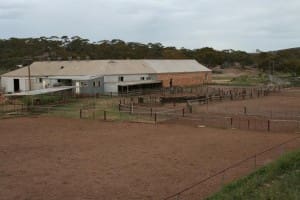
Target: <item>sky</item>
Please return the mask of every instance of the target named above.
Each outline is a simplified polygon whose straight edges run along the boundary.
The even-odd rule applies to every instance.
[[[249,1],[243,0],[0,0],[0,38],[5,39],[12,37],[20,37],[61,36],[65,35],[72,36],[79,36],[95,42],[102,40],[120,39],[129,42],[153,43],[159,42],[166,46],[182,47],[192,49],[206,47],[212,47],[216,49],[232,49],[253,52],[257,49],[265,51],[296,47],[300,47],[300,0],[253,0]]]

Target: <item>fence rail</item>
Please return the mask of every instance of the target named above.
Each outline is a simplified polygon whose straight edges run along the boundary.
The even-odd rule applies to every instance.
[[[283,154],[283,146],[293,143],[295,143],[299,142],[300,136],[298,136],[281,143],[273,146],[263,151],[256,153],[241,160],[221,170],[220,170],[213,174],[195,183],[190,185],[175,193],[164,198],[162,199],[164,200],[168,200],[173,199],[180,200],[184,193],[185,193],[203,184],[220,175],[221,175],[221,179],[220,183],[224,184],[225,175],[228,171],[238,167],[247,162],[253,160],[253,166],[252,170],[255,170],[258,166],[258,158],[263,155],[274,150],[278,150],[278,149],[282,148],[280,154],[280,155]],[[299,148],[298,144],[295,148]]]
[[[156,107],[150,108],[137,105],[127,105],[119,104],[117,110],[106,110],[102,108],[98,108],[96,105],[67,108],[61,107],[57,105],[49,106],[25,106],[22,104],[9,104],[11,105],[0,106],[0,116],[9,115],[15,115],[19,114],[21,115],[28,114],[57,116],[71,118],[94,119],[111,120],[134,121],[134,122],[157,123],[176,120],[175,123],[190,123],[194,125],[202,125],[219,128],[231,128],[247,130],[265,131],[269,132],[288,131],[300,131],[300,120],[296,119],[268,118],[268,117],[245,114],[235,114],[213,113],[199,112],[198,114],[187,112],[188,110],[184,107],[174,107],[170,108],[160,107]],[[104,116],[104,112],[106,113],[106,117]]]
[[[238,115],[232,115],[204,113],[199,113],[195,114],[185,113],[184,117],[180,117],[180,120],[175,123],[180,123],[181,120],[184,123],[189,123],[193,125],[203,125],[211,127],[229,129],[255,130],[256,131],[276,132],[285,131],[300,131],[300,120],[296,120],[292,119],[292,120],[286,119],[288,120],[278,119],[272,119],[265,117],[256,116]]]
[[[26,105],[25,105],[21,103],[3,103],[1,104],[0,105],[0,115],[3,115],[9,113],[18,113],[22,112],[27,109]]]

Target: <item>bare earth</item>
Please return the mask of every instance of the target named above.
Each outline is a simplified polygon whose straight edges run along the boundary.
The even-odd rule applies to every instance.
[[[19,118],[0,121],[0,200],[35,200],[39,199],[48,200],[119,199],[160,199],[196,182],[219,170],[248,156],[266,149],[283,141],[296,136],[296,134],[280,133],[272,134],[258,133],[236,130],[227,130],[195,127],[172,124],[162,124],[158,125],[131,123],[119,123],[53,118]],[[262,162],[269,162],[268,157]]]
[[[293,89],[286,89],[279,93],[276,93],[265,97],[242,100],[227,101],[210,104],[207,107],[206,105],[200,106],[194,108],[195,111],[206,112],[220,113],[235,114],[244,114],[244,107],[248,108],[247,109],[247,114],[260,115],[272,118],[291,118],[300,119],[300,88],[295,88]]]

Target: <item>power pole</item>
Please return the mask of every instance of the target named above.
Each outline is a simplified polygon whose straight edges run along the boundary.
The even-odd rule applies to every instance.
[[[31,91],[31,76],[30,65],[27,66],[28,72],[28,79],[29,87],[29,91]]]

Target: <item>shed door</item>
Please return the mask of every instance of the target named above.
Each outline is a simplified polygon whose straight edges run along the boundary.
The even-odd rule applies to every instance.
[[[14,92],[16,92],[20,91],[20,80],[18,79],[14,79]]]

